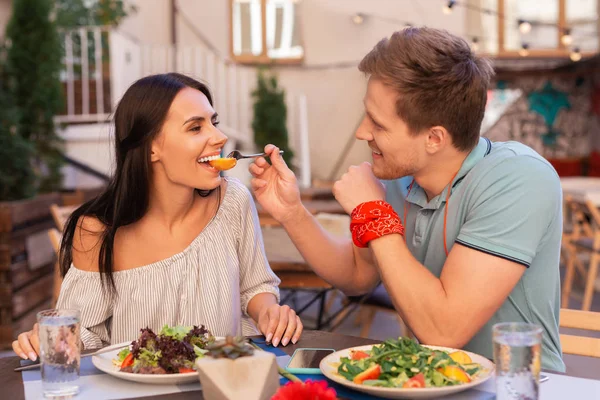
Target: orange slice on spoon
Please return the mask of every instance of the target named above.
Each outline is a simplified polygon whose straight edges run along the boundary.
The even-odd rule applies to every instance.
[[[220,158],[213,160],[209,161],[209,164],[214,168],[220,171],[223,171],[228,170],[236,166],[237,162],[238,161],[234,158]]]

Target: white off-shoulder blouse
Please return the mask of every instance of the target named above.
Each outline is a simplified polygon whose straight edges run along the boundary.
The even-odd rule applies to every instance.
[[[58,309],[79,309],[81,313],[81,338],[86,349],[135,340],[138,336],[140,329],[147,327],[159,332],[163,325],[205,325],[215,336],[236,335],[251,335],[259,333],[247,312],[248,302],[258,293],[273,293],[279,301],[279,280],[270,268],[265,253],[261,230],[255,205],[247,188],[236,179],[229,178],[221,206],[212,220],[185,250],[162,261],[128,270],[114,272],[117,295],[111,295],[102,290],[99,273],[83,271],[72,266],[64,278],[57,305]]]

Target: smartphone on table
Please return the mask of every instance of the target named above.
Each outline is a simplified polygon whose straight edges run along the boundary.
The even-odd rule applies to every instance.
[[[293,374],[321,374],[320,366],[320,362],[327,356],[335,352],[333,349],[311,348],[300,348],[295,350],[286,367],[287,371]]]

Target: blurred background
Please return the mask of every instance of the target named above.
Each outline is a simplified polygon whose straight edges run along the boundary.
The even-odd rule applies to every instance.
[[[225,153],[235,148],[250,153],[271,142],[283,148],[300,181],[306,204],[334,234],[347,235],[347,218],[332,198],[330,186],[349,166],[369,159],[369,147],[354,140],[354,130],[363,117],[364,75],[357,70],[358,62],[379,40],[407,26],[426,26],[444,29],[467,40],[474,52],[491,58],[496,71],[481,134],[495,141],[516,140],[533,147],[553,164],[564,181],[565,198],[578,200],[565,208],[564,271],[573,271],[573,279],[563,286],[563,306],[600,311],[596,278],[600,247],[580,251],[575,241],[600,235],[593,211],[600,203],[600,133],[600,81],[598,0],[38,0],[0,0],[0,346],[6,347],[17,333],[29,328],[38,309],[50,307],[61,284],[55,269],[56,248],[64,219],[73,207],[94,196],[104,186],[111,171],[112,114],[123,92],[136,80],[149,74],[179,71],[207,82],[213,93],[224,131],[230,137]],[[289,241],[281,244],[281,228],[258,208],[272,267],[283,278],[284,300],[306,309],[303,318],[319,327],[379,338],[400,335],[402,324],[393,313],[375,314],[376,310],[393,311],[386,293],[377,293],[365,300],[348,299],[311,274]],[[249,183],[249,175],[245,164],[227,173]],[[584,233],[573,234],[573,220],[588,223]]]

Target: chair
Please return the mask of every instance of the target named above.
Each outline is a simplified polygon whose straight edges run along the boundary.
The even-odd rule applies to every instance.
[[[347,299],[346,310],[349,310],[344,314],[340,315],[332,325],[332,330],[334,330],[346,319],[350,312],[357,308],[358,312],[354,322],[357,325],[361,325],[360,337],[368,338],[370,333],[373,322],[378,312],[382,312],[390,314],[397,318],[400,328],[401,336],[413,336],[408,327],[404,322],[396,310],[384,286],[381,284],[369,294],[364,296],[350,297]]]
[[[566,246],[569,250],[569,254],[563,287],[562,300],[562,307],[567,308],[575,274],[576,268],[585,279],[585,283],[584,294],[582,304],[582,310],[586,312],[590,310],[595,287],[595,283],[598,273],[598,266],[600,263],[600,212],[596,206],[589,200],[579,201],[569,200],[568,206],[573,216],[573,230]],[[578,257],[582,253],[586,253],[590,255],[589,265],[586,272]]]
[[[61,236],[60,232],[56,228],[52,228],[48,230],[48,235],[57,259],[55,263],[54,274],[53,289],[52,306],[55,307],[59,296],[62,279],[60,272],[60,267],[58,259],[60,250]]]
[[[594,312],[566,309],[560,309],[560,327],[586,330],[600,332],[600,313]],[[568,354],[593,357],[600,358],[600,338],[596,338],[563,334],[560,337],[563,353]]]

